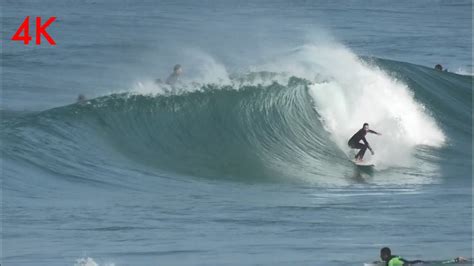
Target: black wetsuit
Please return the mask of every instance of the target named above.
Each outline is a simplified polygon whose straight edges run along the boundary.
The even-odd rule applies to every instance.
[[[359,149],[361,150],[357,153],[356,158],[362,159],[363,158],[366,151],[370,146],[365,137],[365,136],[368,132],[378,134],[374,131],[370,130],[367,131],[362,128],[356,133],[352,136],[348,142],[349,147],[353,148],[354,149]],[[361,139],[364,143],[360,143]]]

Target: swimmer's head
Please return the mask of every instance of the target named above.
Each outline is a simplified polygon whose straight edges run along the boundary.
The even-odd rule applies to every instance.
[[[387,261],[389,260],[391,256],[391,252],[390,248],[386,247],[385,247],[381,249],[380,253],[380,257],[382,261]]]
[[[179,75],[180,74],[182,73],[182,68],[180,64],[176,64],[173,69],[173,71],[174,73]]]

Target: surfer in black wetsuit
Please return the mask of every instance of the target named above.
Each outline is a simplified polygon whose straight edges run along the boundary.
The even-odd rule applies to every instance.
[[[348,142],[349,147],[350,147],[354,149],[360,149],[360,150],[355,157],[356,161],[357,160],[361,162],[367,149],[369,149],[373,155],[374,153],[372,149],[367,141],[365,137],[368,132],[373,134],[382,135],[379,133],[369,129],[369,124],[364,122],[363,127],[363,128],[353,135]],[[363,143],[359,143],[362,139]]]

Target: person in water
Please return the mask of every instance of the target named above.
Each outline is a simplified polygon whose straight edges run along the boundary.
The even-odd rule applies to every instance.
[[[388,266],[405,266],[421,264],[430,263],[425,261],[420,260],[410,261],[406,260],[399,256],[393,255],[392,256],[390,248],[386,247],[385,247],[381,249],[380,253],[380,257],[382,261],[386,263],[385,265]],[[467,262],[468,260],[462,257],[457,257],[451,260],[441,262],[441,264],[455,264]]]
[[[443,71],[443,68],[441,64],[436,64],[434,68],[434,69],[439,71]]]
[[[166,84],[173,86],[177,84],[180,80],[181,79],[179,79],[182,73],[182,69],[181,65],[177,64],[178,65],[175,65],[173,69],[173,73],[166,79]]]
[[[383,262],[386,262],[386,266],[400,266],[424,263],[425,262],[420,260],[412,261],[408,261],[399,256],[393,255],[392,256],[390,248],[386,247],[385,247],[381,249],[380,253],[380,257]]]
[[[79,94],[77,98],[77,103],[83,105],[81,104],[85,104],[87,100],[85,96],[83,94]]]
[[[374,153],[372,149],[367,141],[365,137],[368,132],[374,134],[381,135],[382,134],[369,129],[369,125],[368,123],[364,123],[362,128],[356,133],[352,136],[348,142],[349,147],[353,149],[360,149],[360,151],[356,154],[355,159],[358,161],[362,161],[365,153],[367,149],[369,149],[373,155]],[[362,139],[363,143],[359,143]]]

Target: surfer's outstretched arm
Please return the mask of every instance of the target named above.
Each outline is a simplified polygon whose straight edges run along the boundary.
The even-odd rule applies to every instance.
[[[369,133],[372,133],[378,135],[382,135],[382,134],[372,130],[368,130]]]

